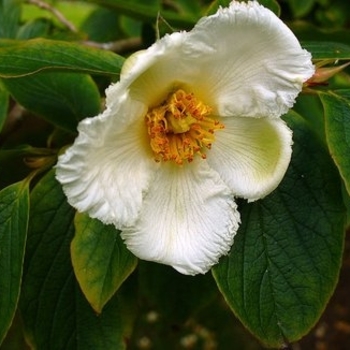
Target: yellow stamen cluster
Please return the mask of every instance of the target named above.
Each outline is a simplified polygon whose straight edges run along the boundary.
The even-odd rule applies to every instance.
[[[186,160],[190,163],[196,154],[200,155],[204,159],[206,158],[205,149],[210,149],[212,144],[215,139],[213,131],[224,128],[224,125],[210,117],[211,112],[211,108],[195,98],[193,94],[179,89],[171,94],[158,107],[150,108],[145,118],[148,132],[150,139],[150,145],[154,153],[156,162],[171,160],[180,165]]]

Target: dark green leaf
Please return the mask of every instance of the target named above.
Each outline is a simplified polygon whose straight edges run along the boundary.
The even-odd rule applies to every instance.
[[[186,15],[193,16],[197,17],[201,12],[201,5],[199,1],[178,0],[170,5],[176,12],[182,15]],[[160,1],[158,0],[158,4]],[[159,3],[158,6],[160,6]]]
[[[0,3],[0,38],[15,38],[17,33],[21,12],[21,0],[1,0]]]
[[[70,349],[85,350],[107,350],[112,349],[120,350],[127,349],[128,339],[131,333],[135,317],[137,304],[136,303],[136,293],[137,287],[133,281],[128,280],[123,285],[118,292],[111,299],[104,308],[102,314],[97,315],[93,312],[85,298],[82,297],[79,290],[77,301],[76,313],[77,317],[77,346]],[[70,350],[66,347],[61,350]]]
[[[212,14],[213,14],[217,11],[219,7],[228,7],[232,0],[214,0],[209,7],[206,12],[207,15]],[[275,0],[259,0],[258,2],[265,7],[269,9],[273,12],[278,16],[280,15],[281,10],[279,5],[277,1]]]
[[[120,56],[111,52],[93,48],[74,43],[42,39],[33,39],[25,41],[0,41],[0,77],[16,77],[36,73],[42,70],[63,70],[96,74],[119,75],[124,59]]]
[[[42,37],[46,36],[49,31],[50,27],[51,24],[49,20],[45,18],[39,18],[32,21],[28,22],[27,22],[20,28],[17,35],[17,39],[23,40],[27,40],[32,39],[38,37]]]
[[[312,8],[315,4],[315,0],[289,0],[289,4],[293,13],[294,17],[302,17],[306,15],[310,12]]]
[[[56,157],[57,151],[49,149],[41,148],[35,148],[27,145],[23,145],[14,149],[0,149],[0,188],[3,188],[15,182],[20,181],[30,175],[33,169],[27,166],[27,161],[37,161],[39,167],[48,165],[54,163]]]
[[[350,45],[346,45],[342,43],[321,41],[303,41],[301,45],[311,53],[314,60],[342,59],[346,59],[346,60],[350,59]]]
[[[189,324],[194,321],[194,317],[196,313],[215,299],[218,299],[219,293],[211,275],[188,276],[182,275],[170,267],[159,264],[140,261],[138,268],[139,283],[138,290],[139,294],[140,306],[138,321],[138,325],[133,335],[133,340],[140,339],[146,336],[151,341],[153,349],[183,349],[180,346],[180,339],[187,334],[190,330]]]
[[[4,189],[0,193],[0,308],[1,312],[0,323],[0,344],[10,327],[16,311],[20,290],[23,267],[23,263],[28,221],[29,207],[29,196],[28,181],[16,183]]]
[[[66,130],[75,131],[78,121],[84,118],[97,115],[100,111],[100,95],[96,85],[90,76],[84,74],[70,73],[66,72],[62,73],[52,72],[42,72],[35,75],[27,76],[22,78],[4,79],[4,84],[15,99],[25,108],[42,117],[53,124]]]
[[[140,294],[146,306],[152,308],[158,312],[166,319],[174,323],[179,323],[183,322],[196,310],[205,304],[209,302],[212,297],[216,295],[217,289],[210,275],[203,276],[201,275],[193,277],[184,276],[168,266],[140,261],[138,269],[139,273]]]
[[[179,14],[175,12],[168,10],[162,10],[157,6],[148,6],[148,4],[138,3],[134,1],[114,0],[87,0],[91,2],[118,10],[118,13],[130,16],[131,17],[143,21],[155,23],[159,15],[167,21],[171,26],[185,28],[191,28],[196,23],[200,16],[195,16],[187,14]]]
[[[1,131],[6,119],[8,111],[8,107],[9,95],[8,93],[0,82],[0,133]]]
[[[214,275],[221,291],[236,315],[249,330],[267,346],[279,348],[287,342],[294,342],[310,331],[321,315],[336,285],[341,264],[346,214],[342,201],[341,186],[338,174],[327,152],[301,118],[294,112],[290,112],[288,120],[294,132],[293,158],[288,171],[280,186],[270,195],[264,199],[250,204],[245,203],[241,204],[242,223],[229,256],[223,259],[219,265],[214,268]]]
[[[121,35],[119,23],[119,17],[116,11],[110,9],[104,8],[98,8],[90,14],[83,23],[80,29],[85,32],[88,36],[90,40],[98,42],[110,42],[121,38]]]
[[[350,32],[348,29],[339,29],[335,30],[327,31],[320,27],[313,25],[312,22],[306,21],[295,21],[293,22],[288,22],[289,27],[290,27],[299,40],[307,42],[309,41],[314,42],[319,42],[322,46],[322,42],[342,43],[348,46],[349,42],[349,38]]]
[[[323,107],[317,94],[300,94],[293,108],[299,115],[307,121],[308,125],[319,137],[319,139],[325,142],[325,133],[323,113]]]
[[[73,266],[77,279],[84,294],[89,302],[96,312],[100,313],[107,302],[115,293],[128,276],[132,273],[136,266],[138,260],[127,249],[120,236],[120,231],[116,230],[113,225],[105,225],[97,219],[91,219],[88,215],[77,213],[75,220],[75,236],[71,245],[71,253]]]
[[[263,350],[261,345],[253,335],[249,334],[237,318],[234,316],[229,308],[221,298],[215,298],[213,301],[191,317],[191,321],[186,323],[187,328],[187,336],[194,334],[198,339],[197,344],[199,345],[203,342],[203,346],[193,347],[197,350],[209,348],[212,343],[213,349],[222,350]],[[162,348],[166,348],[165,344]]]
[[[27,344],[26,344],[23,332],[23,326],[20,318],[18,314],[16,314],[13,320],[11,327],[8,332],[3,342],[0,346],[0,350],[31,350]]]
[[[232,0],[213,0],[210,5],[205,12],[205,15],[210,15],[216,13],[220,6],[221,7],[228,7],[231,1]]]
[[[350,90],[344,90],[336,93],[331,92],[325,93],[320,93],[320,97],[324,107],[325,127],[327,143],[332,157],[339,170],[349,194],[350,194],[350,114],[350,100],[344,97],[350,97]]]
[[[259,0],[258,2],[262,5],[269,9],[273,12],[278,16],[280,16],[281,12],[281,9],[279,3],[278,4],[277,0]]]
[[[20,304],[22,316],[26,329],[26,333],[31,344],[38,350],[90,350],[125,349],[125,337],[131,330],[124,325],[129,325],[130,315],[125,313],[131,300],[116,294],[105,307],[102,315],[96,315],[82,294],[75,278],[70,259],[70,243],[74,235],[74,209],[67,204],[65,196],[62,191],[61,187],[55,179],[54,171],[52,170],[40,180],[32,192],[31,197],[31,208],[22,295]]]

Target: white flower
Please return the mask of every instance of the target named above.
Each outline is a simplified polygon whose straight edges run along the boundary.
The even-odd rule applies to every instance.
[[[313,75],[314,70],[309,53],[302,49],[294,35],[272,12],[255,2],[242,3],[233,1],[228,8],[221,9],[214,15],[201,19],[192,31],[169,34],[146,50],[135,54],[126,61],[118,83],[111,85],[106,92],[106,110],[97,117],[83,120],[79,125],[79,134],[73,145],[59,159],[57,166],[57,178],[62,184],[70,204],[80,211],[107,224],[112,223],[120,230],[128,248],[139,258],[171,265],[180,272],[186,274],[206,273],[230,248],[241,220],[233,197],[242,197],[251,201],[264,197],[277,187],[284,175],[291,158],[292,132],[280,118],[293,104],[305,81]]]

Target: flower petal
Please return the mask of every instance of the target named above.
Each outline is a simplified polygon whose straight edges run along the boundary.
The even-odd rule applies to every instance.
[[[305,81],[313,75],[314,71],[310,54],[302,49],[297,39],[287,26],[272,12],[254,1],[246,3],[233,1],[229,7],[220,9],[215,15],[202,18],[190,33],[183,32],[167,35],[146,50],[131,56],[125,65],[121,79],[131,90],[133,97],[151,106],[159,104],[173,88],[183,88],[193,93],[205,103],[214,109],[214,113],[223,116],[251,116],[255,117],[268,116],[277,117],[285,113],[293,104]]]
[[[282,179],[287,169],[290,162],[292,150],[292,133],[283,120],[279,119],[261,118],[224,118],[225,129],[219,131],[211,149],[207,154],[207,160],[209,165],[218,172],[223,180],[231,189],[235,196],[243,197],[252,201],[262,198],[274,190],[278,185]]]
[[[144,115],[144,109],[141,104],[124,102],[117,112],[112,112],[109,108],[100,116],[83,120],[78,127],[79,135],[72,146],[59,158],[56,168],[56,176],[61,184],[70,204],[80,211],[88,213],[91,217],[100,219],[103,223],[113,223],[118,227],[122,225],[131,225],[136,219],[141,208],[143,191],[147,189],[150,178],[157,165],[152,158],[146,138],[146,132],[142,118],[127,127],[122,123],[118,123],[125,113],[132,115]],[[115,113],[121,118],[116,118]]]
[[[131,96],[136,100],[141,101],[149,106],[155,106],[161,103],[172,89],[197,81],[200,71],[195,64],[199,54],[193,49],[194,57],[189,51],[187,55],[183,52],[188,33],[184,32],[175,32],[170,35],[166,35],[146,50],[137,52],[129,57],[124,64],[121,76],[121,82],[125,87],[130,89]]]
[[[212,47],[211,52],[197,60],[196,64],[202,72],[196,83],[200,82],[207,96],[203,97],[206,101],[214,100],[217,109],[217,113],[221,116],[251,116],[255,117],[268,116],[278,117],[286,112],[292,106],[297,95],[301,90],[303,83],[315,73],[310,54],[302,49],[297,39],[288,27],[272,12],[255,1],[249,1],[248,3],[233,1],[229,7],[220,9],[215,15],[202,18],[188,36],[185,45],[194,46],[201,42],[201,47]]]
[[[183,274],[190,274],[205,273],[216,263],[221,255],[227,254],[232,244],[240,219],[232,194],[216,173],[209,168],[205,161],[199,160],[192,163],[188,166],[181,167],[167,163],[160,168],[150,187],[142,208],[139,219],[135,225],[122,231],[122,235],[129,249],[141,259],[158,262],[170,265]]]

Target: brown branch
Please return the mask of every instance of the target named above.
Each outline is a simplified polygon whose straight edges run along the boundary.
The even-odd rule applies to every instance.
[[[123,39],[112,42],[102,43],[91,41],[83,41],[82,43],[85,45],[111,51],[118,53],[140,50],[142,47],[142,41],[140,37],[135,37],[133,38]]]
[[[60,23],[61,23],[71,31],[75,33],[77,32],[77,30],[74,24],[67,19],[65,17],[60,11],[53,7],[49,4],[43,1],[39,0],[26,0],[27,3],[31,4],[48,11],[52,13],[57,19]]]

